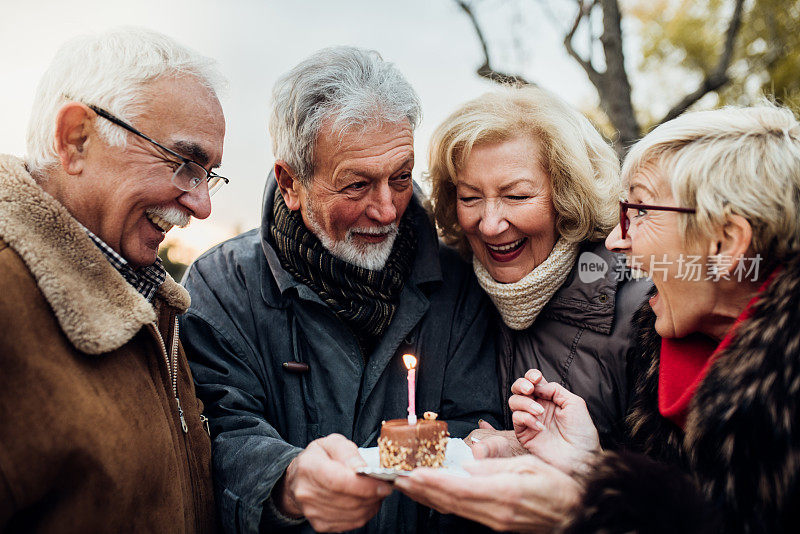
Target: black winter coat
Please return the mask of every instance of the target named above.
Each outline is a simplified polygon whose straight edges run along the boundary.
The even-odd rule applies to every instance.
[[[355,335],[311,289],[294,279],[280,264],[267,230],[272,218],[275,181],[272,177],[266,189],[262,228],[238,236],[203,254],[189,270],[184,282],[192,297],[191,307],[182,319],[181,332],[200,396],[211,422],[214,482],[222,523],[227,532],[258,532],[260,526],[271,532],[311,532],[310,524],[286,525],[272,504],[270,494],[291,460],[314,439],[338,432],[362,447],[375,446],[382,420],[407,416],[407,380],[402,355],[410,351],[418,357],[416,393],[418,413],[433,411],[448,422],[452,437],[465,437],[482,418],[499,425],[502,417],[493,335],[487,329],[492,305],[476,282],[469,266],[453,251],[440,245],[429,219],[414,195],[405,216],[411,217],[418,239],[416,257],[391,324],[371,355],[362,355]],[[448,519],[438,516],[395,491],[361,532],[425,532],[439,530]],[[285,367],[286,361],[307,364],[308,372],[297,373]]]
[[[556,292],[530,327],[520,331],[509,329],[499,317],[499,356],[502,398],[507,399],[513,382],[531,368],[539,369],[548,381],[555,381],[584,399],[604,446],[613,445],[622,438],[624,418],[628,410],[629,396],[627,363],[635,348],[635,330],[630,320],[644,300],[652,284],[648,279],[634,280],[625,268],[624,256],[608,251],[602,242],[585,242],[581,246],[575,265],[562,286]],[[511,412],[505,402],[505,428],[511,428]]]

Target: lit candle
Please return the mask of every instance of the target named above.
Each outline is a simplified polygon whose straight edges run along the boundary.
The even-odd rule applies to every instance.
[[[408,384],[408,425],[415,425],[417,421],[415,405],[415,369],[417,362],[416,358],[412,354],[407,354],[402,357],[408,372],[407,378]]]

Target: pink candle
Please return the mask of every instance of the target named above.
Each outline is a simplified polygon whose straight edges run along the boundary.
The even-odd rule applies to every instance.
[[[408,425],[415,425],[417,421],[415,405],[415,368],[417,361],[415,357],[409,353],[403,356],[404,363],[408,370],[407,380],[408,382]]]

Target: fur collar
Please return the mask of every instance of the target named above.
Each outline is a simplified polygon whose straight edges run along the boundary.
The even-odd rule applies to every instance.
[[[671,463],[676,462],[693,475],[708,498],[728,509],[725,520],[764,526],[768,530],[791,507],[792,489],[797,482],[800,451],[800,328],[800,256],[789,261],[754,306],[752,317],[741,324],[731,345],[722,352],[699,387],[689,409],[685,433],[658,414],[657,400],[660,339],[653,327],[655,317],[647,303],[637,314],[640,350],[632,364],[633,376],[637,377],[632,410],[628,418],[634,444],[650,455]]]
[[[12,156],[0,156],[0,236],[22,259],[35,279],[44,297],[51,307],[64,333],[77,350],[96,355],[112,351],[124,345],[146,324],[156,322],[156,312],[153,306],[132,287],[107,260],[86,234],[80,225],[62,205],[42,190],[27,171],[22,160]],[[187,309],[190,302],[188,293],[168,275],[156,296],[181,313]]]

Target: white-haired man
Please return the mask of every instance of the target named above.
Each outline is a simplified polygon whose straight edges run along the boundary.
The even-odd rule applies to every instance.
[[[38,86],[30,124],[26,160],[0,155],[0,422],[0,532],[212,532],[217,526],[210,475],[210,442],[185,356],[178,340],[177,316],[189,306],[188,293],[167,275],[156,254],[167,230],[210,215],[210,192],[227,180],[211,171],[221,162],[225,124],[217,94],[220,78],[213,63],[160,34],[144,30],[126,29],[74,40],[61,48]]]
[[[467,265],[451,250],[440,246],[411,178],[414,161],[413,133],[421,114],[417,96],[398,70],[375,53],[346,46],[322,50],[293,68],[276,84],[270,129],[276,163],[266,188],[261,228],[236,237],[196,260],[185,280],[194,301],[181,326],[197,384],[211,419],[217,496],[223,527],[230,532],[278,531],[283,525],[293,532],[340,531],[362,527],[365,532],[431,532],[450,522],[397,493],[386,483],[357,475],[354,468],[363,464],[356,446],[374,446],[383,420],[405,416],[408,398],[404,352],[418,357],[416,396],[418,413],[433,411],[448,422],[451,436],[464,437],[480,420],[498,421],[501,411],[492,338],[485,327],[491,309]]]

